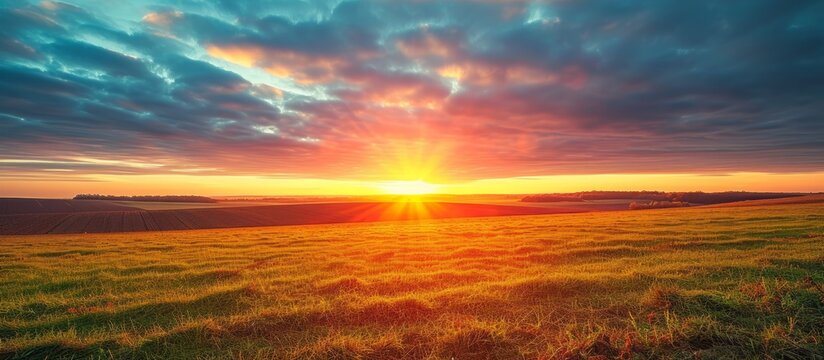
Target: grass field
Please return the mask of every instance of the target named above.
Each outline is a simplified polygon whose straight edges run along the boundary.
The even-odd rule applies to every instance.
[[[494,358],[772,358],[809,359],[824,358],[824,203],[733,208],[700,208],[510,217],[118,234],[17,236],[0,237],[0,358],[318,358],[447,358],[465,359]]]

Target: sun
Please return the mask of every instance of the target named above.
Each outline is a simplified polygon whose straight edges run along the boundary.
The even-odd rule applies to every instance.
[[[385,193],[395,195],[421,195],[435,193],[440,186],[420,180],[416,180],[414,181],[390,181],[381,183],[377,186]]]

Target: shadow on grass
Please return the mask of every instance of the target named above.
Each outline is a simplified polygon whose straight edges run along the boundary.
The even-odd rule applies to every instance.
[[[807,273],[811,276],[817,276],[820,278],[824,279],[824,256],[816,260],[771,260],[771,263],[780,268],[785,269],[788,271],[795,271]]]
[[[191,300],[166,302],[147,304],[118,311],[102,310],[22,328],[0,329],[0,333],[5,337],[19,337],[52,331],[57,332],[67,331],[74,328],[81,335],[106,328],[112,324],[126,326],[134,331],[144,331],[154,327],[168,327],[176,324],[181,316],[194,317],[230,315],[241,311],[249,307],[242,299],[248,291],[244,287],[215,293]]]
[[[513,259],[526,261],[531,263],[552,265],[561,264],[570,264],[600,261],[609,261],[621,258],[634,258],[649,254],[650,250],[641,249],[628,246],[613,246],[609,247],[589,248],[564,250],[556,250],[537,252],[530,252],[523,255],[513,257]]]
[[[763,240],[759,239],[757,240],[718,241],[700,241],[667,243],[663,243],[659,245],[660,248],[669,249],[694,250],[749,250],[758,249],[774,243],[772,240]]]
[[[41,257],[59,257],[71,255],[79,255],[81,256],[102,254],[106,251],[94,250],[71,250],[67,251],[47,252],[36,253],[32,256]]]
[[[143,343],[139,347],[131,348],[121,348],[118,357],[123,358],[145,358],[147,354],[152,354],[152,358],[163,359],[188,358],[209,359],[226,357],[225,346],[233,340],[226,336],[226,330],[217,325],[214,321],[208,320],[194,327],[169,333],[163,336],[157,337]]]
[[[148,265],[142,266],[132,267],[121,269],[116,270],[116,273],[121,276],[125,276],[140,275],[147,273],[171,273],[182,272],[186,270],[185,267],[178,265]]]
[[[91,346],[58,341],[54,341],[34,346],[16,351],[10,351],[0,350],[0,359],[67,359],[92,358],[113,358],[112,350],[120,347],[115,341],[107,341],[96,343]]]
[[[646,276],[626,277],[607,277],[596,279],[579,279],[572,277],[550,277],[544,278],[540,277],[517,282],[503,287],[507,292],[516,299],[525,302],[539,303],[547,299],[566,299],[576,297],[589,298],[593,295],[613,293],[619,294],[636,289],[641,289],[646,287],[655,280]]]

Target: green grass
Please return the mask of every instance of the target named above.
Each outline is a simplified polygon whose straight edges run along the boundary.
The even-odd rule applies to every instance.
[[[0,238],[0,358],[319,358],[457,358],[765,358],[824,359],[824,204],[736,208],[676,209],[629,212],[235,229],[151,233],[6,237]]]

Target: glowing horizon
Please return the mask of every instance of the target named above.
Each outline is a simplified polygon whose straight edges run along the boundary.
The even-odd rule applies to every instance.
[[[390,181],[377,183],[378,188],[386,194],[393,195],[421,195],[437,193],[440,187],[440,185],[433,184],[422,180],[416,180],[412,181]]]
[[[247,176],[142,175],[134,176],[100,175],[90,176],[84,180],[46,180],[47,186],[38,186],[30,180],[4,181],[4,186],[0,190],[0,197],[48,197],[69,198],[80,193],[93,193],[123,195],[159,195],[184,194],[211,196],[333,196],[404,195],[404,191],[387,191],[386,184],[416,184],[416,181],[366,181],[307,179],[276,179]],[[709,192],[732,191],[789,192],[814,193],[823,191],[820,184],[824,184],[824,172],[817,173],[787,174],[743,173],[714,176],[689,174],[609,174],[487,179],[460,183],[427,183],[429,191],[410,191],[407,195],[431,193],[447,195],[561,193],[597,190],[610,191],[702,191]]]

